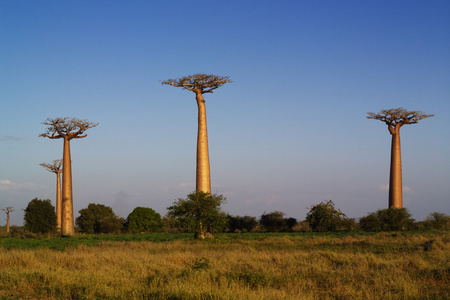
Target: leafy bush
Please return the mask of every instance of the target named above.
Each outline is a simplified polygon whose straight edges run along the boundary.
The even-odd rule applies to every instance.
[[[425,221],[429,223],[431,229],[444,230],[450,230],[450,216],[446,215],[447,214],[437,212],[433,212],[427,217]]]
[[[133,232],[155,232],[159,230],[162,226],[162,222],[160,214],[154,211],[153,209],[144,207],[136,207],[128,216],[124,225],[127,230]]]
[[[187,232],[191,232],[195,234],[195,237],[203,239],[205,236],[210,235],[214,232],[220,232],[225,226],[227,221],[226,214],[220,210],[220,206],[226,202],[226,198],[221,195],[206,193],[199,190],[188,195],[186,199],[180,198],[175,201],[172,206],[168,207],[168,217],[177,220],[178,226]]]
[[[54,207],[49,199],[41,200],[36,198],[30,201],[25,211],[24,220],[24,225],[25,229],[34,233],[47,233],[52,231],[56,229],[56,215]]]
[[[365,231],[392,231],[409,230],[413,229],[414,225],[414,219],[411,219],[411,216],[409,212],[406,208],[398,208],[390,207],[392,208],[378,210],[377,212],[370,214],[360,219],[360,228]]]
[[[242,217],[240,216],[235,216],[227,215],[228,223],[228,231],[231,232],[250,232],[257,226],[258,222],[256,218],[256,217],[246,216]]]
[[[335,209],[335,204],[330,200],[312,206],[311,210],[307,213],[306,219],[312,231],[319,232],[335,231],[344,230],[343,226],[347,219],[345,214],[340,211],[339,209]]]
[[[90,203],[87,208],[79,210],[80,216],[76,218],[76,224],[79,228],[81,232],[90,234],[95,233],[109,233],[118,232],[122,229],[124,221],[123,219],[119,217],[113,212],[112,208],[101,204],[96,204]]]
[[[260,218],[260,223],[264,228],[266,231],[273,232],[292,231],[292,228],[296,225],[297,221],[295,218],[284,218],[284,213],[279,211],[275,211],[267,214],[265,212]]]

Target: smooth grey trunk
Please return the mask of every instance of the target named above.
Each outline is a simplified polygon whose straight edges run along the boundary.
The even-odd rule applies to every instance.
[[[70,141],[68,137],[64,137],[63,162],[62,197],[62,217],[61,231],[62,235],[67,236],[74,236],[75,234],[74,226],[73,205],[72,181],[71,164],[70,145]]]
[[[198,108],[198,124],[197,147],[197,158],[196,181],[196,191],[201,191],[207,193],[211,193],[210,168],[209,156],[208,143],[207,126],[206,113],[205,101],[203,97],[201,92],[196,92],[196,97]]]
[[[392,135],[391,150],[390,174],[389,197],[389,207],[399,208],[403,208],[402,193],[402,170],[401,157],[400,134],[400,127],[401,127],[398,123],[397,126],[390,131],[391,135]]]

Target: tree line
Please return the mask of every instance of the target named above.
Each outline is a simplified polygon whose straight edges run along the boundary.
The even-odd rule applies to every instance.
[[[175,220],[178,224],[195,231],[196,237],[203,238],[224,225],[218,222],[224,218],[215,218],[211,220],[207,217],[209,208],[216,209],[226,200],[221,196],[211,194],[210,167],[209,158],[205,100],[203,95],[209,93],[231,81],[228,76],[222,76],[203,74],[195,74],[179,78],[160,81],[164,85],[179,87],[194,93],[198,110],[198,123],[196,169],[196,191],[188,196],[188,202],[181,199],[168,209],[168,216]],[[86,131],[97,126],[99,124],[80,119],[64,117],[65,118],[48,118],[43,124],[47,126],[47,130],[38,136],[53,139],[63,139],[63,158],[59,160],[54,160],[52,164],[42,163],[41,165],[51,172],[57,174],[56,203],[56,229],[64,236],[73,236],[75,232],[75,222],[79,228],[78,218],[74,223],[71,162],[70,140],[87,137]],[[402,197],[402,186],[400,140],[400,128],[407,124],[415,124],[419,121],[434,115],[427,115],[420,111],[408,111],[402,108],[382,110],[378,113],[369,112],[367,118],[379,120],[387,124],[389,132],[392,136],[391,153],[391,164],[389,194],[389,208],[403,208]],[[323,203],[312,208],[319,212],[320,205],[330,205]],[[259,223],[264,225],[264,218],[268,217],[263,215]],[[110,223],[119,222],[111,218]],[[284,223],[295,223],[291,220]],[[190,205],[195,201],[198,205]],[[62,182],[59,178],[62,172]]]
[[[116,215],[111,207],[100,204],[91,203],[85,208],[79,210],[79,215],[75,221],[77,232],[86,234],[135,233],[163,232],[170,233],[192,233],[195,238],[201,235],[205,237],[212,237],[212,233],[225,232],[239,233],[244,232],[340,232],[361,231],[368,232],[391,231],[426,230],[450,230],[450,216],[436,212],[430,214],[425,221],[417,222],[413,219],[406,208],[390,208],[378,210],[356,220],[348,217],[336,207],[331,200],[324,201],[311,207],[304,220],[300,221],[294,218],[286,218],[284,212],[276,211],[262,214],[259,218],[252,216],[233,216],[222,211],[219,206],[227,200],[222,196],[200,192],[193,192],[185,199],[177,199],[168,209],[168,213],[163,217],[153,209],[146,207],[136,207],[125,219]],[[45,233],[57,233],[55,208],[49,200],[41,200],[36,198],[29,202],[24,214],[24,229],[29,232],[40,234]]]

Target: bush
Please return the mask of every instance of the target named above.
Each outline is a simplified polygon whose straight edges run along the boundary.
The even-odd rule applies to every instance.
[[[414,225],[414,221],[411,217],[409,211],[405,208],[398,208],[390,207],[392,208],[378,210],[377,212],[370,214],[360,219],[360,228],[365,231],[394,231],[409,230],[413,229]]]
[[[168,212],[167,217],[175,219],[179,227],[187,232],[191,232],[194,233],[195,237],[202,239],[214,232],[221,232],[225,227],[227,222],[227,218],[225,213],[221,211],[220,206],[226,202],[226,198],[221,195],[206,193],[199,190],[188,195],[186,199],[180,198],[175,201],[172,206],[168,207]]]
[[[428,226],[430,229],[443,230],[450,230],[450,216],[446,215],[447,214],[437,212],[433,212],[426,218],[425,222],[429,224]]]
[[[24,225],[25,229],[34,233],[47,233],[56,230],[56,216],[55,209],[50,200],[41,200],[36,198],[30,201],[25,211],[24,220]]]
[[[133,232],[155,232],[162,228],[162,222],[160,214],[154,211],[153,209],[144,207],[136,207],[128,216],[124,225],[127,230]]]
[[[260,223],[266,231],[273,232],[278,232],[285,231],[286,225],[284,217],[285,213],[278,211],[274,211],[267,214],[265,212],[260,218]]]
[[[311,210],[307,213],[306,219],[312,231],[318,232],[337,231],[346,229],[343,226],[347,219],[345,214],[340,211],[339,209],[335,209],[335,204],[330,200],[312,206]]]
[[[239,216],[235,216],[227,215],[228,223],[228,231],[231,232],[250,232],[255,228],[258,223],[256,217],[246,216],[243,217]]]
[[[113,212],[112,208],[101,204],[96,204],[90,203],[87,208],[79,210],[80,216],[76,218],[76,224],[79,228],[81,232],[90,234],[95,233],[109,233],[118,232],[122,229],[124,221],[123,219],[119,217]]]

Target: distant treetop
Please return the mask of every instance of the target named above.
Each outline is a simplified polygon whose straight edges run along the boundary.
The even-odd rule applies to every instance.
[[[195,75],[190,75],[183,77],[175,79],[169,79],[160,82],[163,84],[171,85],[177,87],[181,87],[187,90],[197,93],[197,92],[204,93],[213,93],[213,90],[217,88],[226,83],[232,83],[228,76],[222,76],[202,74],[193,74]]]

